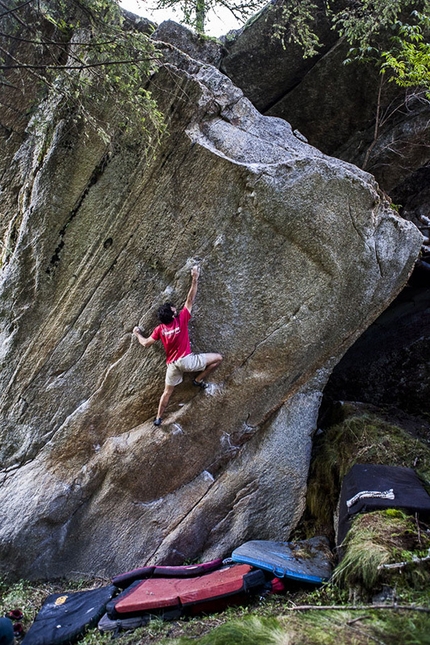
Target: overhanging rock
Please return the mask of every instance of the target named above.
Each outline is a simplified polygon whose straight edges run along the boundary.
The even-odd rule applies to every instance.
[[[322,389],[333,365],[404,286],[421,246],[421,233],[390,209],[372,176],[347,163],[326,156],[295,137],[285,120],[261,116],[223,74],[168,47],[164,64],[150,86],[166,117],[168,130],[151,156],[144,141],[123,142],[120,135],[109,144],[87,123],[77,122],[54,101],[41,106],[6,176],[20,195],[13,210],[3,209],[4,217],[15,222],[14,244],[2,269],[1,296],[1,450],[2,468],[0,546],[2,572],[29,578],[71,576],[75,572],[111,574],[149,562],[177,563],[189,557],[227,555],[239,542],[254,538],[286,540],[303,507],[311,443]],[[184,302],[194,261],[203,267],[190,331],[195,351],[220,351],[225,359],[208,393],[196,392],[187,381],[176,389],[164,425],[156,430],[152,424],[165,373],[161,348],[142,349],[130,333],[136,323],[149,332],[156,323],[155,308],[165,300]]]

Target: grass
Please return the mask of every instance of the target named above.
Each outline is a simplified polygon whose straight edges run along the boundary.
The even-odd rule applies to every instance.
[[[391,645],[430,645],[430,623],[428,615],[418,614],[404,616],[394,613],[390,618],[389,622],[383,621],[379,618],[374,621],[373,630],[376,638],[382,639]]]
[[[236,643],[243,645],[289,645],[293,642],[288,634],[277,619],[273,618],[261,618],[257,616],[249,616],[241,621],[231,621],[222,625],[200,638],[197,642],[201,645],[224,645]],[[197,640],[188,638],[180,638],[171,641],[172,645],[192,645]]]
[[[411,575],[412,571],[422,569],[422,583],[428,583],[430,575],[426,575],[427,563],[414,562],[414,557],[418,558],[426,556],[430,547],[430,535],[425,527],[420,528],[414,517],[409,516],[399,510],[391,509],[382,511],[376,511],[355,517],[343,546],[345,551],[344,556],[334,572],[332,580],[345,587],[358,587],[364,591],[371,592],[377,584],[389,583],[401,573],[403,579],[407,579],[409,585],[413,587],[413,578],[418,576]],[[405,562],[411,563],[400,568],[388,569],[382,565]]]

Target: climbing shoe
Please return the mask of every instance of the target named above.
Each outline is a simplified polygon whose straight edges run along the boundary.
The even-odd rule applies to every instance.
[[[153,425],[158,427],[159,426],[162,424],[162,419],[161,417],[154,419]]]
[[[209,386],[209,384],[203,381],[198,381],[194,379],[193,381],[193,385],[198,387],[202,389],[207,389]]]

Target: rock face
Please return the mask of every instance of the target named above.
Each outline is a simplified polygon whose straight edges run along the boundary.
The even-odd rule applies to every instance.
[[[309,142],[324,152],[355,164],[374,174],[383,189],[390,194],[395,203],[402,206],[408,219],[412,211],[416,214],[423,210],[428,214],[430,210],[430,201],[425,191],[430,159],[430,105],[425,93],[398,88],[394,83],[382,82],[378,73],[367,64],[342,64],[348,56],[348,46],[330,27],[323,2],[319,2],[313,27],[323,45],[316,56],[303,60],[301,49],[294,43],[285,42],[283,48],[278,38],[274,38],[274,26],[282,22],[282,1],[275,0],[252,22],[246,25],[236,37],[225,41],[226,52],[221,63],[221,68],[262,113],[283,118],[306,137]],[[422,194],[417,204],[417,191]]]
[[[430,104],[424,92],[412,88],[405,91],[382,79],[369,65],[342,63],[348,57],[348,46],[337,37],[335,31],[328,31],[324,10],[321,4],[314,27],[324,45],[318,54],[304,62],[294,43],[285,43],[284,49],[273,35],[273,26],[281,21],[282,4],[276,0],[234,38],[226,40],[221,67],[262,113],[284,118],[311,143],[326,153],[350,162],[373,173],[381,188],[388,193],[402,216],[418,225],[426,237],[430,237]],[[413,276],[413,285],[347,354],[336,370],[327,390],[328,396],[342,399],[351,397],[377,404],[395,404],[405,411],[428,417],[430,413],[429,399],[428,350],[430,339],[426,316],[430,301],[429,247],[423,249],[424,264],[419,262]]]
[[[224,49],[218,40],[207,39],[201,35],[191,32],[188,28],[173,21],[169,20],[161,23],[153,33],[152,38],[156,40],[171,44],[194,59],[218,67],[221,62]]]
[[[376,404],[381,407],[393,406],[425,421],[428,430],[428,424],[430,385],[430,325],[429,314],[430,308],[428,288],[408,285],[391,305],[362,336],[347,353],[333,372],[325,391],[328,398],[359,401]]]
[[[317,60],[336,43],[337,36],[330,28],[330,24],[325,12],[325,3],[321,0],[316,0],[317,11],[315,19],[311,26],[318,35],[323,45],[322,51],[313,57],[304,58],[302,48],[294,42],[284,42],[275,35],[278,26],[285,23],[283,12],[284,4],[282,0],[276,0],[266,5],[258,15],[231,37],[227,36],[224,40],[225,49],[220,68],[244,93],[261,112],[265,113],[292,91],[313,68]]]
[[[372,176],[349,164],[326,156],[294,136],[287,121],[261,115],[224,74],[169,47],[165,52],[165,62],[150,87],[168,121],[168,132],[152,152],[144,140],[123,142],[120,134],[109,143],[52,96],[42,103],[18,142],[8,148],[10,163],[3,173],[3,230],[12,230],[1,274],[1,487],[0,572],[30,578],[72,576],[74,572],[108,575],[149,562],[179,563],[188,558],[224,555],[247,538],[286,539],[303,511],[310,448],[322,391],[333,365],[397,294],[408,278],[421,244],[420,232],[390,209]],[[163,426],[156,430],[152,424],[164,378],[164,357],[161,347],[141,348],[130,332],[136,323],[150,333],[158,305],[167,299],[183,303],[190,284],[190,267],[197,261],[203,267],[190,331],[195,351],[220,351],[225,357],[209,391],[196,393],[188,379],[176,389]]]

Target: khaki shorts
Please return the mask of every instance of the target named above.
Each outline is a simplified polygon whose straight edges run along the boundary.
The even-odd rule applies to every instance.
[[[165,380],[166,385],[175,386],[183,381],[183,373],[188,372],[198,372],[205,369],[207,362],[207,354],[194,354],[192,353],[167,365],[166,379]]]

